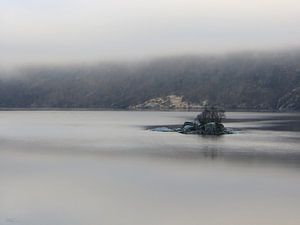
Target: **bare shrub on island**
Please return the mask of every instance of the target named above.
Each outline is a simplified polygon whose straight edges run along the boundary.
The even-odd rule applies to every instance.
[[[197,115],[196,120],[198,123],[203,124],[211,123],[213,122],[218,124],[222,123],[222,120],[225,119],[225,111],[224,109],[213,106],[209,106],[211,107],[205,107],[203,111],[199,114]]]

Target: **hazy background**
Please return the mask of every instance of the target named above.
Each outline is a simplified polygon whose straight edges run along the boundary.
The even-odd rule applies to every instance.
[[[250,1],[232,0],[212,0],[208,1],[194,0],[154,0],[150,1],[132,0],[27,0],[0,0],[0,66],[11,66],[23,64],[49,63],[88,62],[108,60],[124,60],[168,55],[194,53],[218,53],[235,51],[292,48],[299,46],[300,34],[300,2],[296,0],[254,0]]]

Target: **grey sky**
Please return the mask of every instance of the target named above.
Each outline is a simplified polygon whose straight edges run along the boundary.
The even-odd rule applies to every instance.
[[[174,54],[197,53],[208,53],[258,49],[269,49],[300,46],[300,0],[294,0],[150,0],[0,0],[0,64],[9,65],[28,63],[99,61],[109,59],[132,59]]]

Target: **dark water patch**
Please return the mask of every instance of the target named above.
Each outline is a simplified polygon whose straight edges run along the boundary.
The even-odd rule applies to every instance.
[[[243,127],[242,129],[262,130],[281,131],[300,132],[300,120],[284,120],[280,121],[275,121],[271,122],[266,120],[263,126],[251,127]],[[300,139],[300,134],[299,137]]]

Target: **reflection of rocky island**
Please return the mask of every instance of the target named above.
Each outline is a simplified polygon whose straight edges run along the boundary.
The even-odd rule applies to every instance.
[[[153,131],[170,132],[177,132],[185,134],[189,134],[210,135],[215,135],[230,134],[233,132],[223,126],[222,121],[225,117],[225,110],[217,108],[218,107],[207,107],[193,120],[195,121],[190,121],[186,122],[180,127],[173,129],[166,127],[160,127],[152,129]]]

